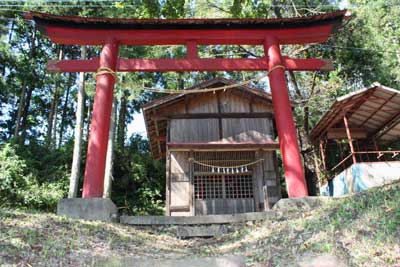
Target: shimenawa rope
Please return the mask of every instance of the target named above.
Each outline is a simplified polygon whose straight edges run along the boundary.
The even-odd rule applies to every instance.
[[[234,169],[246,167],[252,165],[254,165],[264,160],[265,159],[259,159],[249,163],[245,164],[230,166],[220,166],[212,165],[200,162],[195,160],[196,159],[190,158],[189,157],[189,161],[190,161],[199,165],[211,168],[218,169]]]
[[[286,69],[285,66],[281,65],[276,65],[264,75],[245,81],[234,84],[217,87],[213,88],[193,89],[184,90],[164,89],[144,87],[138,89],[138,91],[147,91],[160,93],[171,94],[185,94],[198,93],[213,92],[221,90],[224,90],[237,87],[246,85],[254,81],[257,81],[262,79],[263,78],[268,77],[271,72],[279,68]],[[107,67],[100,67],[97,71],[95,75],[107,74],[111,74],[117,81],[117,76],[116,72],[111,69]]]

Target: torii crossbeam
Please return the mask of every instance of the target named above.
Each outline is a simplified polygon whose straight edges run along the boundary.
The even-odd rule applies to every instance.
[[[99,68],[125,72],[207,71],[250,71],[271,70],[269,78],[276,122],[289,197],[300,197],[308,195],[296,134],[284,70],[301,71],[312,71],[331,70],[333,66],[330,61],[319,59],[294,59],[281,56],[280,45],[315,43],[325,42],[329,37],[342,23],[346,16],[343,10],[316,16],[278,19],[120,19],[75,17],[59,16],[34,12],[26,13],[26,18],[33,19],[42,31],[55,43],[67,45],[103,45],[100,58],[85,60],[72,60],[50,61],[47,70],[55,72],[96,72]],[[83,190],[83,198],[102,197],[103,185],[109,127],[115,79],[114,75],[106,72],[96,77],[96,92],[94,101]],[[185,45],[187,52],[186,59],[130,59],[118,58],[118,48],[122,45]],[[254,59],[221,59],[199,58],[197,49],[198,45],[264,45],[265,57]]]

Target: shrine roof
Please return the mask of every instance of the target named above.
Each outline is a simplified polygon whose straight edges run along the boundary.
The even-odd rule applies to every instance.
[[[332,128],[344,128],[343,123],[343,115],[347,116],[350,128],[362,128],[366,133],[368,138],[372,138],[382,142],[387,142],[399,140],[400,136],[400,91],[395,89],[384,86],[378,83],[374,83],[370,87],[350,93],[336,99],[330,108],[321,118],[311,132],[311,138],[313,142],[323,139],[326,135],[328,130]]]

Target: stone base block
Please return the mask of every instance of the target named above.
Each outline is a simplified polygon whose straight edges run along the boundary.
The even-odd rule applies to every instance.
[[[245,267],[245,257],[240,255],[229,255],[225,256],[202,258],[195,258],[169,259],[140,259],[133,257],[117,258],[109,257],[102,259],[97,258],[94,262],[96,267],[162,267],[226,267]]]
[[[57,207],[57,214],[66,216],[72,218],[90,220],[97,220],[110,222],[113,221],[117,221],[118,217],[118,213],[116,205],[108,198],[67,198],[59,201]]]
[[[226,226],[222,225],[210,225],[206,226],[178,226],[177,229],[177,237],[180,238],[203,237],[210,237],[219,236],[227,233],[228,232]]]
[[[333,201],[334,199],[330,197],[320,196],[308,196],[310,197],[292,198],[287,198],[281,199],[273,206],[273,210],[286,211],[308,210],[312,210],[316,208],[318,208],[329,202]]]

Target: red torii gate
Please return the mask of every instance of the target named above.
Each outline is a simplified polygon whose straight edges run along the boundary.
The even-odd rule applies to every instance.
[[[319,59],[294,59],[281,56],[280,45],[315,43],[325,42],[334,31],[342,24],[346,10],[306,17],[275,19],[118,19],[63,16],[32,12],[26,13],[25,17],[34,20],[41,30],[55,43],[67,45],[103,45],[100,58],[85,60],[72,60],[50,61],[47,70],[55,72],[99,72],[96,78],[96,88],[90,132],[83,190],[83,198],[102,197],[109,126],[115,80],[114,71],[131,72],[203,71],[251,71],[270,70],[269,78],[277,128],[289,197],[300,197],[308,195],[296,134],[284,70],[301,71],[332,70],[333,66],[330,61]],[[128,59],[118,58],[118,49],[120,45],[186,45],[187,54],[185,59]],[[198,58],[197,45],[264,45],[265,57],[256,59],[220,59]]]

